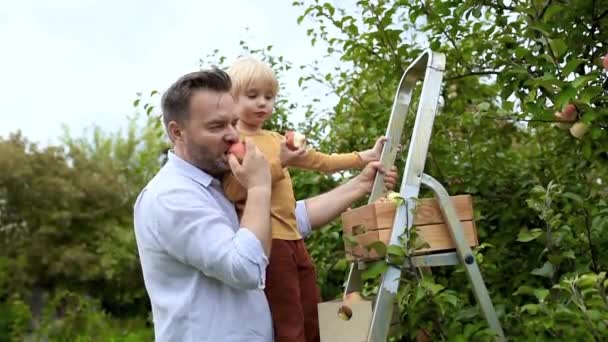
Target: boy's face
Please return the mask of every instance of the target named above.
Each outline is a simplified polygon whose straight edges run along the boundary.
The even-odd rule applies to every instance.
[[[237,97],[236,111],[241,121],[248,126],[252,128],[261,128],[263,124],[272,114],[274,103],[275,95],[270,87],[262,84],[254,83],[249,87],[247,88]]]

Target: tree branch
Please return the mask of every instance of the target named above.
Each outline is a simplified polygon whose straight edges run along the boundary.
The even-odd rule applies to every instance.
[[[514,11],[517,9],[513,6],[505,6],[507,5],[497,3],[495,0],[491,0],[493,1],[482,1],[481,4],[489,7],[496,8],[504,10],[513,11]]]
[[[468,73],[447,78],[446,80],[454,80],[468,77],[472,76],[487,75],[496,75],[500,73],[500,71],[488,70],[484,71],[473,71]]]
[[[385,42],[390,50],[390,53],[393,57],[395,63],[401,74],[405,72],[404,71],[402,67],[398,56],[396,53],[396,48],[392,43],[386,34],[380,18],[378,14],[376,12],[376,7],[371,3],[373,2],[369,2],[369,6],[371,7],[371,11],[375,18],[376,18],[378,25],[378,29],[382,35],[385,41]]]

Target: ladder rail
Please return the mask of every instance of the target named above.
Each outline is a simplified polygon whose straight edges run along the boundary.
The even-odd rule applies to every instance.
[[[496,332],[498,340],[505,341],[503,331],[477,264],[464,235],[464,231],[447,191],[436,179],[424,173],[425,164],[438,105],[445,66],[445,55],[427,49],[412,62],[402,76],[396,93],[386,134],[387,140],[382,151],[380,161],[384,169],[389,169],[394,163],[398,153],[403,129],[415,87],[419,81],[423,81],[421,93],[403,175],[399,192],[409,205],[398,206],[395,215],[389,245],[401,245],[400,238],[407,229],[408,233],[413,224],[415,208],[421,185],[429,187],[435,194],[452,238],[456,245],[456,251],[427,255],[416,256],[412,258],[415,267],[456,265],[463,264],[472,284],[475,297],[484,317],[492,330]],[[382,276],[371,319],[367,338],[367,342],[383,342],[387,340],[393,313],[394,303],[401,279],[402,267],[390,264]],[[362,290],[361,270],[366,266],[364,262],[351,262],[345,286],[345,293]],[[375,202],[385,191],[383,175],[377,172],[368,204]]]
[[[380,162],[385,169],[389,169],[393,166],[399,150],[403,129],[416,83],[424,74],[426,62],[429,58],[428,56],[433,51],[427,50],[416,59],[408,68],[402,76],[395,95],[387,129],[385,134],[386,140],[381,153]],[[355,263],[351,262],[345,287],[345,293],[356,291],[360,291],[362,287],[360,267]],[[385,190],[384,183],[384,176],[378,172],[375,177],[372,189],[367,203],[372,203],[380,197]]]
[[[505,337],[501,326],[481,274],[480,270],[470,247],[466,240],[463,227],[458,217],[447,190],[436,179],[429,175],[423,173],[422,183],[433,191],[439,203],[439,206],[446,221],[451,236],[456,245],[456,252],[470,279],[473,287],[473,291],[477,302],[480,307],[483,316],[486,320],[490,328],[495,331],[500,341],[504,341]]]
[[[423,172],[433,127],[434,119],[438,109],[438,104],[445,65],[445,55],[427,49],[406,71],[402,79],[406,81],[401,86],[404,92],[412,92],[418,81],[423,80],[422,89],[418,106],[412,135],[409,146],[406,163],[400,190],[401,195],[411,205],[399,207],[396,212],[391,234],[389,245],[400,245],[399,237],[407,230],[411,229],[416,202],[411,199],[418,197]],[[397,293],[402,272],[402,268],[389,265],[382,278],[377,297],[368,336],[368,341],[383,342],[387,339],[394,306],[394,299]],[[402,116],[399,121],[404,123],[406,113],[393,113],[393,115]],[[389,131],[397,130],[393,127],[389,127]],[[406,210],[410,207],[414,210]]]

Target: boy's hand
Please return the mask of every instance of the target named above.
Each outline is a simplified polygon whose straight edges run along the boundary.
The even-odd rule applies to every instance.
[[[287,145],[287,141],[284,136],[281,141],[280,148],[280,161],[282,167],[286,167],[290,166],[290,162],[295,159],[305,154],[307,151],[306,147],[302,147],[296,150],[291,150]]]
[[[368,163],[374,161],[380,160],[381,155],[384,144],[387,140],[386,137],[382,136],[376,140],[375,145],[370,149],[360,152],[359,154],[362,160],[366,163]]]

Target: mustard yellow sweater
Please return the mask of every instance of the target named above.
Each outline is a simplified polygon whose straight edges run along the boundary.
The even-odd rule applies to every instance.
[[[282,168],[280,161],[280,144],[283,137],[278,133],[265,130],[252,134],[240,132],[241,136],[251,138],[270,164],[272,182],[271,197],[271,223],[273,239],[292,240],[297,240],[302,238],[298,230],[295,215],[295,209],[296,201],[290,176],[287,168]],[[361,159],[357,152],[337,154],[326,154],[309,149],[307,153],[291,162],[291,166],[304,169],[330,173],[348,169],[362,168],[366,165]],[[236,179],[232,173],[228,173],[223,180],[223,186],[226,196],[236,204],[237,212],[241,217],[246,200],[247,191]]]

